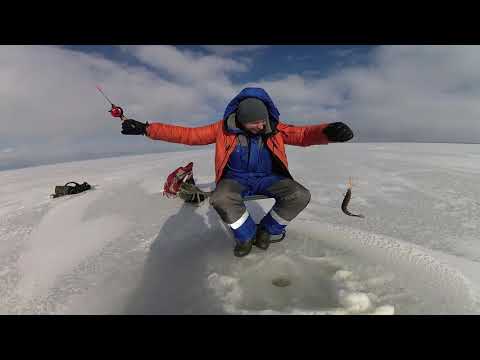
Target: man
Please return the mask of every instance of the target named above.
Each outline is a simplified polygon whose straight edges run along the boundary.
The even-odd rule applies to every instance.
[[[236,240],[234,255],[240,257],[248,255],[253,245],[263,250],[267,249],[271,243],[281,241],[285,236],[286,227],[310,202],[310,192],[293,178],[289,171],[285,145],[307,146],[350,141],[353,137],[353,132],[348,126],[340,122],[322,124],[310,126],[293,126],[280,121],[278,111],[268,94],[262,88],[245,88],[227,106],[223,119],[207,126],[192,128],[156,123],[146,124],[133,120],[125,120],[122,125],[122,134],[131,135],[145,135],[152,139],[191,145],[199,145],[216,144],[215,159],[215,176],[216,188],[209,201],[224,222],[230,226]],[[275,204],[257,226],[245,207],[243,197],[250,195],[264,195],[275,199]]]

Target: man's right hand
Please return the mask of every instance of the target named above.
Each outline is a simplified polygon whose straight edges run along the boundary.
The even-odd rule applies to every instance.
[[[146,135],[146,130],[148,126],[148,122],[145,124],[132,119],[127,119],[122,122],[122,129],[121,133],[125,135]]]

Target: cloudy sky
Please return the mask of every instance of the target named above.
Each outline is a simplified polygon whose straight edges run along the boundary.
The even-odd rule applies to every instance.
[[[3,113],[0,119],[0,169],[52,162],[114,155],[192,149],[186,146],[164,143],[137,136],[122,136],[120,122],[108,114],[109,105],[96,89],[99,84],[112,100],[124,108],[128,117],[141,121],[162,122],[187,126],[203,125],[220,119],[228,101],[246,86],[261,86],[269,92],[280,111],[282,120],[294,124],[312,124],[342,120],[352,127],[359,142],[383,141],[388,142],[416,141],[439,142],[480,142],[480,67],[480,46],[278,46],[249,45],[241,46],[0,46],[0,105]]]

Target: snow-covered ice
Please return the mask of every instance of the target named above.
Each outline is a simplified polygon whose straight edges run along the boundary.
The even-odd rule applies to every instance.
[[[306,148],[287,147],[291,173],[312,192],[310,205],[289,225],[287,238],[264,252],[255,248],[247,258],[237,258],[232,255],[233,238],[207,202],[197,207],[161,196],[166,175],[193,160],[196,182],[207,188],[213,187],[213,149],[112,158],[43,166],[0,172],[0,314],[360,314],[384,315],[399,314],[478,314],[480,309],[478,298],[480,281],[480,246],[477,242],[480,204],[480,185],[476,178],[480,171],[480,145],[442,144],[368,144],[348,143]],[[92,190],[68,197],[50,199],[55,186],[69,181],[88,182],[96,187]],[[340,207],[350,175],[354,182],[350,211],[365,215],[365,219],[344,216]],[[257,221],[273,204],[272,198],[247,202],[248,209]],[[287,278],[291,283],[283,288],[271,285],[276,278]]]

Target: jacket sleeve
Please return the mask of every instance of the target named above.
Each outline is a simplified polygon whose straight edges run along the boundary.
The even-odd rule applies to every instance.
[[[219,126],[221,126],[221,121],[220,121],[213,124],[205,126],[193,128],[185,127],[174,125],[165,124],[157,122],[149,124],[146,135],[153,140],[157,140],[188,145],[206,145],[215,143]]]
[[[328,138],[323,132],[323,131],[329,123],[324,123],[316,125],[306,126],[296,126],[284,123],[279,123],[277,128],[282,134],[285,144],[306,147],[306,146],[328,144],[329,142]]]

